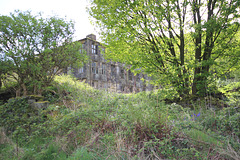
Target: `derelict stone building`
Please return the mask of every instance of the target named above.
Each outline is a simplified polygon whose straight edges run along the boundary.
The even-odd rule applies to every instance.
[[[73,74],[80,80],[85,80],[85,82],[97,89],[103,89],[109,91],[119,92],[124,93],[136,92],[152,90],[152,85],[148,84],[140,79],[150,80],[148,79],[150,78],[143,74],[134,75],[130,70],[126,70],[125,65],[117,62],[107,62],[104,58],[102,54],[105,50],[97,40],[96,42],[96,36],[92,34],[85,36],[87,37],[78,41],[82,43],[83,48],[87,53],[90,58],[90,62],[84,65],[84,67],[76,69],[73,69]]]

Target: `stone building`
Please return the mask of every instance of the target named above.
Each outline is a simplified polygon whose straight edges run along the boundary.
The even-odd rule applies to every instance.
[[[135,75],[129,70],[127,70],[125,65],[118,62],[106,61],[102,54],[105,50],[97,40],[96,42],[96,36],[92,34],[85,36],[87,37],[78,41],[82,43],[83,48],[87,53],[90,58],[90,62],[84,65],[84,67],[76,69],[73,69],[73,75],[79,79],[79,80],[84,81],[90,85],[97,89],[103,89],[107,91],[114,92],[129,93],[133,92],[148,91],[153,89],[152,85],[146,83],[146,81],[142,81],[142,79],[149,80],[148,76],[144,74],[139,74]]]

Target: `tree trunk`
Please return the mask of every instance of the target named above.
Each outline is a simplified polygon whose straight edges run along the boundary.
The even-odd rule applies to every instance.
[[[41,96],[42,96],[42,91],[43,93],[42,89],[39,89],[38,91],[38,95]]]
[[[192,95],[197,95],[197,94],[199,90],[199,85],[198,87],[200,80],[200,68],[198,67],[196,67],[194,72],[194,76],[192,88]]]
[[[2,80],[0,76],[0,90],[2,86]]]
[[[183,93],[186,95],[189,95],[189,91],[190,93],[189,88],[189,78],[187,77],[183,79],[184,83],[184,89]],[[183,70],[183,75],[185,75],[186,77],[187,73],[187,72],[185,68]]]
[[[33,94],[36,95],[38,91],[37,86],[38,85],[34,84],[33,89]]]
[[[19,87],[17,90],[16,88],[16,97],[20,97],[21,95],[20,96],[21,90]]]
[[[202,44],[201,46],[202,38],[202,28],[200,27],[201,25],[201,21],[200,8],[199,10],[200,4],[196,0],[193,4],[193,12],[194,24],[198,25],[197,26],[195,29],[196,34],[195,43],[195,64],[197,65],[194,70],[194,76],[192,88],[192,95],[197,95],[199,90],[199,85],[198,85],[201,80],[201,67],[200,69],[199,64],[201,61]]]
[[[25,84],[23,82],[22,85],[21,85],[23,89],[23,96],[27,96],[27,88]]]
[[[203,66],[202,69],[202,76],[203,74],[202,79],[202,85],[201,83],[202,86],[200,91],[201,95],[206,96],[208,84],[209,71],[210,65],[206,65],[208,66]]]
[[[42,95],[43,90],[41,86],[37,91],[38,91],[38,95],[41,96],[42,96]]]

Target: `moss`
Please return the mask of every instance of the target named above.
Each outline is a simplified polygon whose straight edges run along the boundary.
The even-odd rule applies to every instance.
[[[14,97],[10,98],[8,99],[10,100],[14,100],[16,98]]]
[[[20,99],[20,97],[11,97],[13,98],[8,99],[8,103],[9,103],[18,99]]]
[[[34,102],[37,103],[51,103],[48,101],[37,101],[39,102]]]
[[[32,99],[41,100],[45,97],[38,95],[29,95],[25,98],[30,99]]]
[[[39,102],[34,102],[34,107],[39,108],[47,108],[49,105],[49,101],[37,101]]]

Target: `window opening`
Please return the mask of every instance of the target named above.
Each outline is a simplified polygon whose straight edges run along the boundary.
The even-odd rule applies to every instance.
[[[120,76],[123,80],[125,77],[124,70],[125,69],[121,68],[120,72]]]
[[[129,81],[130,80],[132,80],[132,74],[130,70],[128,70]]]
[[[115,71],[116,73],[115,69],[115,66],[113,65],[111,65],[111,76],[114,77],[115,77]]]
[[[102,74],[105,75],[106,71],[106,64],[102,64]]]
[[[97,74],[98,74],[97,62],[96,64],[96,62],[92,62],[92,73]]]
[[[83,67],[81,67],[80,69],[79,67],[79,71],[78,69],[79,73],[83,73]]]
[[[96,45],[92,44],[92,54],[97,54],[96,49]]]

